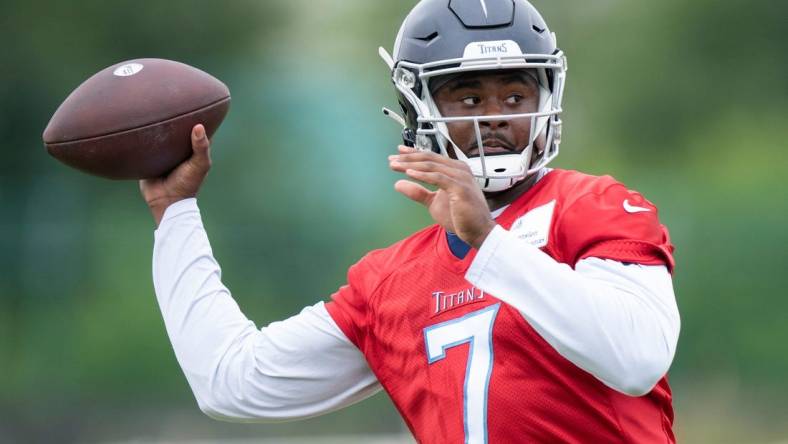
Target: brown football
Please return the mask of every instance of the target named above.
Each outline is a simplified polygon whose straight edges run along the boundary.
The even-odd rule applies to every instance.
[[[221,81],[198,69],[178,62],[161,59],[138,59],[119,63],[102,70],[85,81],[65,99],[53,115],[43,134],[43,139],[49,153],[65,164],[91,174],[113,179],[138,179],[158,177],[166,174],[191,155],[190,130],[197,124],[203,124],[209,137],[213,135],[228,111],[231,100],[229,90]]]

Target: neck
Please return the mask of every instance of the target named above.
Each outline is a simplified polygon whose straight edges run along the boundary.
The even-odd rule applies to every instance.
[[[510,204],[534,185],[535,185],[540,175],[538,172],[521,181],[511,188],[503,191],[492,193],[485,193],[485,197],[491,212]]]

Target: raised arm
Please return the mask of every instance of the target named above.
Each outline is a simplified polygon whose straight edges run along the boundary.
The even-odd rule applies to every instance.
[[[221,280],[221,270],[213,255],[194,197],[210,167],[209,143],[199,124],[192,132],[194,155],[166,178],[140,182],[140,187],[157,224],[153,257],[153,277],[156,294],[174,351],[201,409],[210,416],[219,419],[247,421],[280,421],[316,416],[351,404],[378,392],[380,386],[357,348],[347,339],[328,314],[321,302],[284,321],[273,323],[259,330],[242,312]]]

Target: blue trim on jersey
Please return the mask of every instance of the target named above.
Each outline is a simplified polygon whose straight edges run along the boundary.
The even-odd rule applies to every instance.
[[[465,343],[469,343],[469,353],[466,365],[465,376],[463,387],[463,426],[466,439],[465,444],[474,444],[468,442],[469,435],[467,415],[468,415],[467,399],[468,389],[468,382],[473,356],[475,335],[471,335],[467,337],[446,345],[442,346],[440,355],[433,358],[430,355],[428,332],[434,329],[443,327],[447,325],[464,321],[470,318],[478,316],[489,311],[493,312],[488,332],[489,360],[488,369],[483,389],[484,397],[483,425],[484,441],[482,444],[488,444],[488,405],[489,387],[494,361],[493,336],[493,329],[501,304],[500,302],[467,314],[461,317],[453,319],[429,326],[423,329],[423,333],[428,360],[428,364],[432,364],[445,358],[448,349]]]
[[[494,360],[493,335],[493,329],[501,303],[494,304],[494,309],[492,321],[490,322],[488,334],[489,348],[490,354],[488,371],[485,382],[484,391],[484,412],[483,416],[484,436],[484,444],[488,444],[488,408],[489,388],[491,376],[493,368]]]
[[[471,246],[463,241],[460,237],[453,233],[447,231],[447,239],[448,245],[452,254],[459,259],[464,259],[470,250]]]

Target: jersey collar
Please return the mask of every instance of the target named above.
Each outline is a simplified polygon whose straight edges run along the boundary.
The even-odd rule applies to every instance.
[[[436,240],[436,252],[439,258],[439,263],[452,272],[464,275],[475,257],[477,250],[473,249],[453,233],[449,233],[441,227]],[[521,195],[511,204],[492,213],[493,217],[499,225],[508,230],[513,222],[513,217],[522,207],[528,203],[533,196],[549,182],[554,174],[552,169],[544,169],[538,173],[540,176],[535,184]],[[457,257],[454,252],[460,252],[467,247],[467,251],[464,257]],[[463,245],[457,244],[450,246],[450,235]]]

